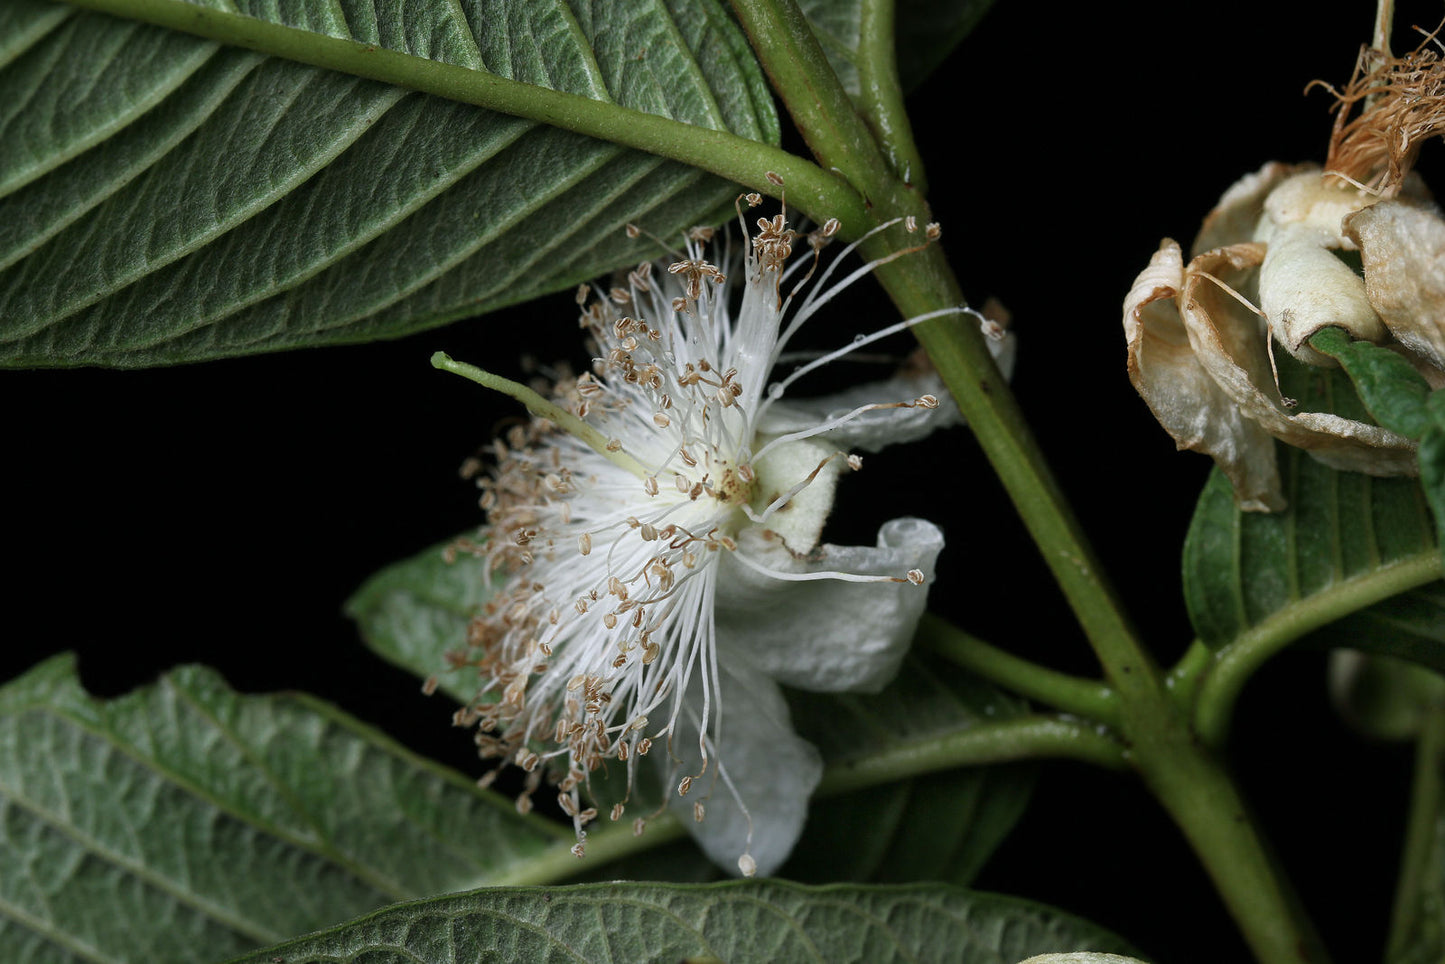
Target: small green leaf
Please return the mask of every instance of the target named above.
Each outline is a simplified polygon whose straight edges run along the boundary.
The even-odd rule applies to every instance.
[[[238,959],[232,964],[267,964],[276,957],[291,964],[313,961],[365,961],[376,964],[466,964],[486,960],[677,964],[681,960],[824,962],[949,962],[953,964],[1013,964],[1036,953],[1070,950],[1132,952],[1120,938],[1084,921],[1042,905],[940,885],[881,887],[835,886],[809,887],[777,881],[744,881],[709,885],[667,885],[617,882],[554,888],[494,889],[399,905],[339,927]]]
[[[798,880],[897,881],[931,879],[962,883],[970,881],[1021,815],[1033,786],[1033,770],[1026,766],[976,768],[839,794],[815,803],[802,839],[781,875]],[[1018,715],[1025,707],[949,664],[909,656],[898,678],[881,693],[872,695],[787,692],[797,732],[817,745],[829,765],[842,767],[977,724]],[[437,675],[440,690],[463,702],[476,695],[474,678],[442,670],[446,651],[462,647],[469,619],[487,601],[485,562],[464,552],[447,564],[441,545],[376,573],[347,603],[346,611],[355,619],[368,646],[388,660],[422,677]],[[688,843],[596,869],[603,878],[620,874],[657,879],[708,880],[714,872]]]
[[[1375,576],[1405,564],[1425,560],[1435,553],[1434,525],[1419,483],[1408,478],[1379,478],[1331,469],[1298,449],[1280,444],[1277,449],[1288,510],[1278,513],[1243,512],[1236,506],[1229,481],[1216,469],[1201,493],[1185,542],[1183,557],[1184,591],[1190,618],[1202,642],[1217,650],[1268,619],[1294,619],[1299,635],[1316,627],[1313,616],[1344,586],[1360,588],[1358,608],[1380,601],[1363,588]],[[1298,399],[1303,410],[1333,410],[1352,418],[1367,417],[1344,372],[1307,367],[1281,357],[1281,379],[1285,393]]]
[[[547,850],[570,846],[571,835],[538,820],[518,816],[510,802],[410,753],[327,704],[301,695],[240,696],[210,670],[187,666],[132,694],[106,702],[90,698],[79,685],[71,656],[61,656],[38,665],[0,690],[0,942],[6,962],[185,964],[233,955],[344,920],[401,899],[476,886]]]
[[[366,646],[391,663],[424,678],[436,676],[439,690],[463,704],[475,697],[475,678],[455,671],[446,671],[445,653],[463,648],[468,624],[490,598],[492,583],[487,577],[485,560],[466,552],[450,553],[451,543],[442,543],[387,567],[370,577],[345,604],[345,613],[356,622]]]
[[[1377,424],[1413,439],[1420,439],[1431,425],[1431,419],[1425,408],[1431,390],[1427,382],[1401,354],[1365,341],[1352,340],[1343,329],[1331,327],[1318,332],[1310,339],[1310,346],[1338,361],[1349,377],[1370,415]]]
[[[777,141],[777,120],[764,80],[740,32],[715,0],[609,3],[590,8],[542,0],[393,0],[343,7],[331,2],[204,4],[180,0],[94,0],[122,17],[211,26],[219,39],[253,47],[259,54],[159,27],[36,0],[7,0],[0,27],[0,304],[0,366],[155,365],[397,336],[537,297],[638,261],[649,249],[622,234],[632,220],[665,238],[714,215],[738,189],[679,163],[419,90],[453,90],[465,79],[511,95],[542,88],[679,121],[677,131],[722,130],[763,144]],[[405,72],[410,88],[361,78],[382,58]],[[322,49],[335,51],[344,69],[330,70],[295,62]]]

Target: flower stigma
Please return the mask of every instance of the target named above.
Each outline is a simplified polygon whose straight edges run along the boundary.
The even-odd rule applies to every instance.
[[[639,766],[655,765],[667,791],[652,816],[675,804],[711,858],[747,876],[776,869],[795,841],[822,764],[815,750],[793,732],[776,683],[819,689],[877,689],[893,676],[919,614],[942,537],[931,524],[911,518],[888,523],[877,548],[847,549],[818,542],[839,474],[862,463],[843,448],[855,431],[865,448],[899,418],[944,420],[952,407],[926,391],[818,414],[783,397],[802,371],[949,309],[889,326],[774,383],[772,373],[786,344],[812,313],[878,264],[920,249],[938,236],[931,224],[918,245],[853,271],[830,289],[822,287],[840,262],[833,259],[810,289],[821,249],[839,228],[834,219],[807,235],[790,228],[783,213],[759,220],[742,252],[708,228],[689,231],[684,252],[667,262],[641,264],[610,290],[582,286],[576,298],[594,353],[591,372],[558,378],[548,395],[437,353],[432,363],[522,401],[533,417],[494,443],[495,467],[478,481],[487,521],[479,539],[455,546],[480,556],[501,587],[469,625],[466,648],[449,659],[477,674],[479,689],[454,722],[472,726],[480,756],[515,765],[527,773],[517,809],[527,811],[546,774],[574,827],[578,857],[600,807],[618,822],[637,791]],[[780,626],[796,619],[825,623],[833,604],[818,583],[863,584],[875,594],[861,599],[888,627],[852,616],[857,643],[828,625],[817,635],[788,629],[791,646],[765,645],[766,634],[742,629],[776,592]],[[608,779],[604,801],[592,776],[611,761],[621,764],[626,780]],[[810,256],[788,264],[798,244],[807,244]]]

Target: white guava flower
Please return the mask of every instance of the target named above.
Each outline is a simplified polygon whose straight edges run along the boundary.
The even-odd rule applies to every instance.
[[[858,269],[829,290],[821,287],[838,263],[835,259],[804,298],[786,266],[793,245],[806,238],[816,249],[836,230],[836,221],[806,237],[789,229],[782,215],[761,220],[745,252],[704,260],[711,231],[693,231],[685,256],[670,264],[641,265],[609,292],[578,291],[583,323],[596,345],[592,372],[557,382],[551,397],[439,356],[435,362],[521,399],[535,417],[496,443],[497,468],[481,482],[488,523],[474,549],[508,579],[469,630],[469,649],[455,661],[477,669],[482,686],[458,721],[477,724],[480,753],[516,763],[531,774],[517,805],[525,810],[545,771],[554,774],[561,808],[573,818],[581,857],[588,823],[599,816],[579,789],[600,779],[632,789],[640,759],[660,768],[670,803],[714,862],[747,875],[774,872],[796,842],[823,765],[815,748],[795,734],[778,683],[819,691],[877,691],[894,676],[923,609],[943,537],[939,528],[918,518],[897,518],[882,527],[875,547],[842,547],[819,543],[839,474],[862,464],[849,448],[873,449],[960,419],[951,401],[939,401],[936,376],[902,376],[869,392],[798,403],[783,399],[796,377],[837,356],[922,319],[899,323],[773,380],[780,353],[805,319],[873,265]],[[791,267],[813,274],[816,252]],[[621,766],[604,777],[597,771],[611,760]],[[621,820],[626,799],[605,816]]]

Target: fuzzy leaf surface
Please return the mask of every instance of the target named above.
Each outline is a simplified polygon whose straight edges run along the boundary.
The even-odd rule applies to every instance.
[[[1033,770],[1027,766],[973,768],[839,794],[814,806],[800,842],[780,875],[802,881],[882,881],[939,880],[968,883],[1021,816],[1033,786]],[[946,663],[909,656],[897,679],[879,694],[836,694],[787,693],[796,730],[819,747],[828,766],[840,767],[991,720],[1005,719],[1023,711],[1022,705]],[[483,606],[488,594],[483,561],[464,552],[447,564],[441,545],[376,573],[347,603],[347,613],[357,621],[366,644],[386,659],[423,677],[437,675],[438,689],[463,702],[475,696],[476,681],[443,670],[445,652],[461,648],[469,618]],[[715,879],[716,870],[687,841],[595,868],[598,879],[623,876],[692,881]],[[585,878],[595,875],[592,868],[578,867]]]
[[[950,962],[954,964],[1013,964],[1036,953],[1065,950],[1130,951],[1122,940],[1085,921],[1037,904],[940,885],[880,887],[837,886],[810,887],[778,881],[742,881],[709,885],[671,885],[617,882],[542,889],[497,888],[396,906],[345,925],[236,960],[234,964],[333,962],[460,964],[486,960],[675,964],[680,961],[899,962]]]
[[[1337,591],[1366,581],[1389,569],[1430,558],[1435,552],[1434,522],[1418,481],[1406,478],[1379,478],[1331,469],[1294,447],[1277,446],[1288,509],[1278,513],[1241,512],[1235,504],[1228,480],[1216,469],[1203,489],[1185,542],[1183,564],[1185,599],[1194,628],[1203,642],[1216,650],[1268,620],[1295,618],[1308,623],[1309,612]],[[1283,393],[1298,399],[1303,409],[1333,412],[1365,421],[1370,417],[1343,372],[1311,368],[1280,358]],[[1392,636],[1360,639],[1358,646],[1388,653]],[[1374,598],[1363,601],[1361,607],[1380,601]]]
[[[553,0],[304,0],[295,3],[104,0],[115,16],[39,0],[7,0],[0,19],[0,365],[136,367],[398,336],[563,289],[641,259],[648,251],[622,233],[630,221],[666,238],[713,216],[737,189],[684,165],[480,107],[286,59],[309,44],[348,43],[347,58],[393,50],[419,83],[443,68],[486,74],[521,90],[531,84],[769,143],[778,139],[776,113],[746,41],[716,0],[574,4]],[[248,51],[138,21],[191,13],[216,20],[241,43],[253,26],[270,30]]]
[[[5,961],[20,964],[183,964],[220,959],[345,920],[398,900],[477,886],[546,849],[571,845],[544,822],[519,817],[507,799],[477,790],[468,780],[417,757],[325,703],[301,695],[243,696],[207,668],[183,667],[126,696],[102,702],[83,692],[69,655],[43,662],[0,690],[0,943]]]

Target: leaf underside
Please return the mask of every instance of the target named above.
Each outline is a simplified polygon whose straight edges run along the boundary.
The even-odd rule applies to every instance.
[[[681,961],[893,962],[951,962],[955,964],[1012,964],[1039,952],[1072,950],[1129,951],[1121,940],[1083,921],[1036,904],[939,885],[892,887],[806,887],[777,880],[697,886],[615,882],[546,889],[497,889],[400,905],[339,928],[259,952],[234,964],[364,961],[368,964],[466,964],[486,960],[545,962],[617,962],[671,964]]]
[[[1027,766],[979,767],[850,792],[815,802],[802,838],[780,875],[803,881],[847,880],[870,881],[943,880],[960,884],[969,882],[1022,814],[1033,785],[1033,769]],[[948,664],[910,656],[896,680],[878,695],[787,693],[796,730],[819,747],[828,765],[844,765],[1024,711],[1023,706]],[[377,573],[347,602],[347,613],[356,620],[367,645],[384,658],[422,677],[437,674],[439,690],[463,702],[475,696],[476,680],[441,672],[446,651],[462,648],[468,622],[489,595],[482,560],[462,553],[449,565],[439,545]],[[716,879],[717,871],[686,841],[607,865],[578,868],[584,878],[626,877],[695,881]]]
[[[1229,482],[1217,468],[1202,491],[1185,543],[1183,558],[1185,596],[1190,618],[1202,642],[1217,649],[1260,623],[1292,607],[1304,606],[1347,581],[1368,576],[1384,567],[1429,556],[1435,552],[1434,524],[1417,479],[1381,478],[1331,469],[1297,448],[1277,444],[1287,509],[1278,513],[1241,512],[1235,504]],[[1329,411],[1368,422],[1369,417],[1343,372],[1307,367],[1280,356],[1282,392],[1299,400],[1302,410]],[[1357,639],[1355,645],[1387,653],[1390,637]],[[1445,667],[1445,652],[1437,646],[1430,661]],[[1373,616],[1362,614],[1357,618],[1381,618],[1388,608]],[[1426,587],[1425,598],[1439,590]]]
[[[324,703],[299,695],[243,696],[231,691],[213,671],[197,667],[178,668],[150,686],[112,701],[92,700],[79,685],[70,656],[45,661],[0,690],[0,958],[16,964],[187,964],[216,960],[336,923],[399,900],[473,887],[550,848],[571,846],[571,834],[517,814],[510,802],[413,755]]]
[[[398,336],[563,289],[644,258],[648,242],[627,240],[624,226],[633,221],[665,239],[716,215],[737,189],[691,168],[522,119],[137,23],[38,0],[8,0],[0,12],[0,365],[153,365]],[[570,4],[548,0],[462,0],[430,3],[303,0],[283,5],[242,1],[239,12],[306,31],[354,40],[650,112],[763,141],[777,141],[777,121],[762,76],[741,34],[715,0]]]

